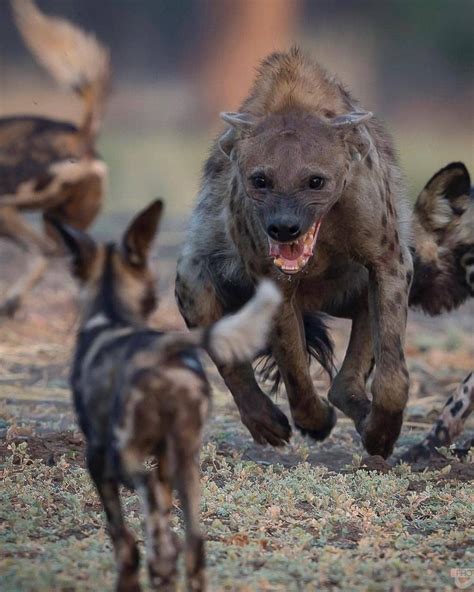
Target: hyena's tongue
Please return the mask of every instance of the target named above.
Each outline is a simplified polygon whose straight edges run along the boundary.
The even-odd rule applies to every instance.
[[[304,238],[302,238],[292,243],[282,243],[284,244],[273,243],[270,247],[270,255],[276,257],[280,257],[283,259],[290,261],[295,261],[304,254],[305,246]]]
[[[278,243],[269,238],[269,255],[273,258],[273,262],[279,269],[285,273],[292,274],[297,273],[304,268],[313,254],[313,250],[321,223],[321,219],[311,226],[308,232],[297,240],[291,243]]]

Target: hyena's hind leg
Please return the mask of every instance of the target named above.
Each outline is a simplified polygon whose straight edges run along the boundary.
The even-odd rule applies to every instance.
[[[454,395],[449,398],[444,407],[439,417],[423,441],[411,447],[407,452],[402,455],[401,459],[408,462],[415,462],[420,459],[426,459],[430,458],[437,448],[450,446],[462,432],[464,428],[465,421],[474,408],[474,373],[471,372],[458,387]]]
[[[367,395],[366,384],[374,365],[374,354],[369,311],[365,301],[362,297],[359,303],[354,306],[350,339],[342,366],[331,386],[328,395],[329,401],[354,421],[357,428],[362,430],[362,422],[370,410],[370,402]]]
[[[0,207],[0,238],[4,238],[14,243],[27,255],[27,267],[23,274],[9,287],[0,303],[0,315],[12,316],[21,305],[24,298],[42,278],[48,266],[48,258],[55,249],[55,245],[53,241],[37,232],[27,223],[19,212],[14,207]]]
[[[102,502],[106,515],[109,533],[113,546],[118,569],[117,592],[140,592],[138,573],[139,565],[139,553],[133,534],[127,527],[124,520],[119,494],[119,489],[117,481],[111,479],[106,476],[106,454],[104,449],[89,447],[87,453],[87,463],[90,474],[94,482]]]

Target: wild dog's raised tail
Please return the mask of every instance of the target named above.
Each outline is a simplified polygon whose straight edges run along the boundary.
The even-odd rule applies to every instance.
[[[161,340],[159,352],[168,357],[176,354],[176,352],[190,346],[200,347],[206,350],[218,364],[225,364],[252,361],[257,354],[266,346],[272,320],[282,300],[282,295],[273,282],[264,279],[259,285],[254,296],[238,312],[227,316],[204,329],[202,328],[193,329],[187,334],[180,333],[167,335]]]
[[[11,0],[15,21],[26,44],[39,63],[45,67],[58,83],[75,92],[82,98],[85,104],[85,111],[78,128],[84,139],[85,146],[92,147],[101,123],[110,80],[110,60],[109,51],[98,42],[94,35],[82,31],[64,19],[43,14],[38,8],[33,0]]]
[[[409,299],[410,306],[419,308],[431,315],[436,315],[456,308],[468,298],[474,296],[474,195],[468,170],[462,162],[453,162],[444,167],[431,178],[421,192],[415,204],[413,216],[413,229],[414,241],[413,246],[414,276]]]

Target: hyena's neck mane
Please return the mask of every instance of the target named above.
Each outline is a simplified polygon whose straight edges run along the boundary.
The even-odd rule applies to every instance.
[[[307,56],[297,47],[293,47],[290,51],[283,53],[275,53],[266,58],[259,69],[258,74],[249,96],[245,101],[241,110],[250,112],[258,116],[284,112],[290,110],[303,110],[327,117],[333,117],[353,110],[355,102],[340,81],[328,73],[321,65]]]

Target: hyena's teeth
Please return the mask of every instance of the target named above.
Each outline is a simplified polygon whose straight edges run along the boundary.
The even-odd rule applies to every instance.
[[[279,243],[269,238],[269,254],[273,259],[274,264],[281,270],[286,273],[298,273],[305,267],[312,256],[322,219],[320,219],[313,224],[307,233],[295,241],[288,243]]]

